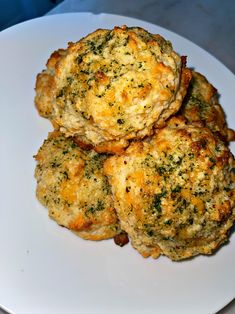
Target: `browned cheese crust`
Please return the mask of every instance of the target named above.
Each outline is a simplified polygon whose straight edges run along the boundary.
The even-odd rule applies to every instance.
[[[36,90],[35,103],[35,105],[40,115],[41,116],[45,118],[50,118],[51,117],[53,108],[52,105],[53,98],[55,97],[55,83],[54,79],[55,71],[55,67],[56,65],[62,57],[62,56],[66,55],[66,50],[62,49],[60,49],[54,52],[53,52],[48,61],[46,65],[48,67],[47,68],[37,75],[35,90]]]
[[[123,230],[127,232],[134,247],[145,257],[149,256],[156,257],[163,254],[174,260],[189,258],[198,254],[210,254],[228,239],[228,233],[234,222],[235,218],[234,206],[235,200],[235,175],[234,158],[225,144],[207,128],[185,124],[183,118],[172,118],[167,127],[160,130],[150,139],[140,142],[133,142],[122,156],[113,156],[105,161],[104,168],[112,187],[115,207]]]
[[[192,76],[187,93],[181,108],[180,113],[191,123],[197,124],[208,127],[211,131],[219,136],[223,141],[227,142],[235,140],[235,132],[228,128],[224,112],[219,102],[217,90],[213,87],[203,75],[197,72],[192,71]]]
[[[154,127],[162,127],[166,119],[179,110],[191,77],[191,72],[183,66],[180,56],[173,51],[171,43],[160,36],[151,34],[138,27],[128,28],[124,26],[108,30],[100,29],[90,34],[76,43],[70,43],[66,50],[59,50],[52,55],[47,64],[47,69],[38,75],[36,85],[36,96],[35,101],[37,109],[42,116],[50,119],[54,126],[58,126],[66,136],[76,136],[79,142],[85,145],[93,145],[97,151],[118,153],[128,146],[130,139],[140,139],[147,135],[151,135]]]
[[[120,228],[114,208],[109,184],[103,173],[103,163],[107,156],[98,154],[93,151],[86,152],[77,147],[70,138],[66,138],[58,132],[49,133],[48,139],[46,139],[35,157],[37,164],[35,174],[37,182],[37,187],[36,194],[38,199],[49,211],[49,215],[60,225],[72,230],[78,235],[83,238],[91,240],[100,240],[114,237],[120,232]]]

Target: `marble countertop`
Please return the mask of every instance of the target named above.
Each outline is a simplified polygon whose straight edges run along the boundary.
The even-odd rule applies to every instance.
[[[163,1],[153,0],[120,0],[116,1],[106,0],[65,0],[46,14],[55,14],[71,12],[109,13],[129,16],[147,21],[161,26],[187,38],[203,48],[213,55],[225,65],[235,74],[235,0],[215,0],[205,1],[194,0],[190,1],[186,0],[167,0]],[[219,314],[235,314],[235,300],[218,313]],[[6,313],[0,309],[0,314]]]

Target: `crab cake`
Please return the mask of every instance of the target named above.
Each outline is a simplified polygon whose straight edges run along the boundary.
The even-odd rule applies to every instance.
[[[144,256],[158,257],[161,253],[173,260],[179,260],[192,257],[198,254],[210,254],[228,239],[228,235],[235,219],[234,205],[235,201],[235,174],[234,159],[227,146],[207,128],[184,124],[182,119],[172,118],[168,125],[151,138],[141,142],[133,142],[122,156],[111,156],[104,164],[105,173],[109,176],[109,180],[113,190],[115,208],[119,217],[122,229],[128,233],[134,247]]]
[[[91,240],[100,240],[113,237],[120,232],[120,228],[114,208],[109,184],[103,173],[103,162],[108,157],[96,153],[92,151],[87,152],[83,151],[75,145],[72,139],[66,138],[58,132],[49,133],[48,139],[46,139],[35,157],[37,164],[35,172],[37,183],[36,195],[38,199],[49,211],[49,216],[55,220],[60,225],[72,230],[80,237]]]
[[[52,56],[48,62],[47,69],[38,75],[36,86],[36,105],[40,114],[48,118],[67,136],[74,136],[84,145],[93,145],[98,152],[119,152],[129,144],[128,140],[139,138],[152,134],[153,127],[162,126],[168,117],[179,110],[191,77],[191,72],[184,67],[184,63],[178,54],[174,52],[171,43],[158,35],[153,35],[141,28],[134,27],[130,28],[124,27],[116,27],[112,30],[102,29],[97,30],[75,43],[70,43],[67,49]]]
[[[190,123],[200,123],[203,125],[208,127],[213,132],[220,136],[223,141],[228,142],[235,139],[235,132],[227,127],[227,125],[224,112],[219,102],[217,90],[213,87],[203,75],[197,72],[192,71],[192,78],[190,82],[188,91],[181,107],[180,112]]]

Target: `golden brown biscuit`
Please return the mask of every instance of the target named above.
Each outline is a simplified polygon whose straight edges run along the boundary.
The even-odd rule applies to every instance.
[[[50,119],[54,126],[58,126],[66,136],[76,136],[83,145],[93,145],[98,152],[121,152],[129,143],[130,139],[142,138],[153,133],[153,127],[161,127],[169,116],[177,112],[181,105],[192,73],[184,67],[184,63],[179,56],[173,50],[171,44],[159,35],[152,35],[143,29],[135,27],[130,28],[124,27],[116,27],[112,30],[98,30],[90,34],[76,43],[70,43],[66,50],[60,50],[51,56],[48,62],[47,69],[38,75],[36,86],[36,105],[40,114]]]
[[[184,100],[181,108],[179,114],[181,114],[191,123],[197,124],[198,123],[209,128],[213,132],[219,135],[221,139],[228,142],[235,139],[235,132],[228,128],[224,112],[219,102],[217,90],[213,87],[203,75],[197,72],[192,71],[192,78],[189,85],[188,91]]]
[[[54,52],[53,52],[48,61],[46,65],[48,67],[47,68],[37,75],[36,84],[35,91],[36,89],[35,104],[35,105],[38,111],[41,116],[46,118],[50,118],[52,113],[53,108],[52,105],[53,98],[55,97],[55,81],[54,83],[55,67],[56,65],[62,57],[62,56],[66,55],[66,50],[62,49],[60,49]]]
[[[121,228],[127,232],[134,247],[145,257],[149,256],[156,257],[163,254],[174,260],[180,260],[200,254],[210,254],[228,239],[229,231],[235,221],[235,174],[234,159],[227,146],[207,128],[190,125],[186,125],[182,118],[172,118],[166,127],[160,130],[153,137],[141,142],[133,142],[122,156],[112,156],[104,162],[104,169],[109,178],[114,197],[114,204],[121,224]]]
[[[48,139],[46,139],[35,157],[37,164],[35,174],[37,181],[37,188],[36,192],[38,200],[49,210],[49,216],[55,220],[60,225],[72,230],[78,235],[83,238],[91,240],[100,240],[114,237],[120,232],[120,228],[114,208],[109,184],[103,173],[103,163],[107,156],[98,154],[93,151],[83,151],[75,145],[72,139],[66,138],[58,132],[49,133]]]

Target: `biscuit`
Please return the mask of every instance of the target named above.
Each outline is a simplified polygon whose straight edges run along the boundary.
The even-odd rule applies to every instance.
[[[112,30],[99,29],[75,43],[70,43],[66,50],[60,49],[52,55],[47,64],[47,69],[38,75],[36,85],[36,96],[35,101],[39,114],[51,120],[52,124],[67,136],[77,137],[78,141],[84,145],[92,146],[99,152],[121,153],[129,144],[129,140],[142,138],[153,133],[153,129],[164,125],[165,120],[178,111],[181,105],[191,78],[191,71],[185,68],[185,62],[173,49],[171,43],[159,35],[153,35],[141,28],[124,26],[116,27]]]
[[[101,240],[111,238],[120,233],[120,227],[114,207],[110,187],[106,177],[103,172],[103,163],[107,157],[106,155],[100,155],[93,151],[84,151],[75,145],[72,139],[64,137],[61,133],[54,131],[48,137],[40,148],[35,158],[37,162],[35,173],[35,177],[37,181],[36,195],[38,199],[49,211],[49,216],[59,224],[73,231],[79,236],[85,239],[94,240]]]
[[[192,257],[199,254],[211,254],[223,243],[228,240],[228,236],[235,219],[235,169],[234,159],[227,146],[207,128],[191,125],[187,125],[185,119],[173,117],[169,122],[167,126],[158,131],[154,136],[146,140],[132,143],[123,155],[119,156],[115,155],[106,160],[104,164],[104,169],[113,191],[114,203],[122,229],[127,232],[134,248],[145,257],[151,256],[155,258],[162,254],[173,260],[179,260]]]

